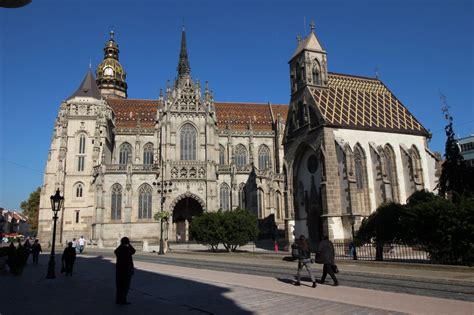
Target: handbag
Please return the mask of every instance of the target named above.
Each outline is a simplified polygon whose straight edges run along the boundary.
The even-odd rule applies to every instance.
[[[319,264],[323,264],[323,259],[322,255],[320,251],[318,251],[315,253],[315,257],[314,261]]]
[[[334,273],[339,273],[339,269],[338,269],[337,265],[333,264],[331,267]]]

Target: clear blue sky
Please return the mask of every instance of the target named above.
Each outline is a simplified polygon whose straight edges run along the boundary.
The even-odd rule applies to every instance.
[[[288,60],[296,46],[296,36],[305,32],[304,21],[316,20],[316,33],[327,52],[329,71],[372,77],[377,67],[382,80],[434,136],[429,145],[433,151],[444,151],[444,121],[440,109],[440,91],[446,95],[454,120],[455,133],[464,136],[474,132],[473,1],[418,1],[266,1],[84,1],[34,1],[22,9],[0,9],[0,206],[17,210],[21,201],[26,199],[31,191],[41,185],[55,119],[60,103],[76,90],[87,70],[90,59],[94,68],[101,61],[109,30],[114,28],[120,48],[120,60],[128,75],[129,98],[158,98],[159,89],[166,87],[166,80],[175,78],[182,20],[186,25],[192,75],[202,82],[208,80],[217,101],[289,103],[289,81]]]

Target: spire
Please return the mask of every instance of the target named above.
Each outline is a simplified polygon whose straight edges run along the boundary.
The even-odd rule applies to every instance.
[[[183,25],[182,34],[181,45],[179,61],[178,66],[178,74],[180,77],[185,75],[189,75],[190,73],[190,69],[187,50],[186,42],[186,38],[185,29]]]
[[[101,100],[101,94],[99,91],[95,80],[91,69],[89,68],[86,75],[78,89],[68,98],[68,100],[73,98],[76,97],[90,97]]]

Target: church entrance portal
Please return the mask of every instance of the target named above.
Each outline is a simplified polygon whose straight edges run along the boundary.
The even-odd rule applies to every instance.
[[[200,203],[196,199],[189,197],[180,200],[175,206],[173,210],[173,224],[174,230],[176,234],[176,241],[185,241],[189,240],[189,225],[193,217],[202,214],[203,209]]]

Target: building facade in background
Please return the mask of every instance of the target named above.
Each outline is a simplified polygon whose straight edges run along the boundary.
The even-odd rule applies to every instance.
[[[285,161],[283,171],[286,175],[285,188],[288,197],[286,206],[289,214],[288,221],[297,235],[306,234],[315,246],[325,233],[332,239],[350,239],[353,229],[357,229],[361,221],[383,203],[392,201],[404,204],[413,192],[423,189],[434,191],[437,184],[436,168],[438,160],[428,148],[429,133],[408,110],[378,78],[371,78],[328,72],[327,54],[314,32],[314,26],[308,36],[299,42],[296,50],[290,60],[291,98],[284,139]]]
[[[468,166],[473,167],[474,167],[474,135],[471,135],[466,137],[458,139],[457,142],[459,146],[461,155],[462,155],[464,160]]]
[[[158,242],[160,235],[160,224],[153,218],[157,212],[166,211],[171,215],[165,237],[174,239],[179,233],[182,240],[188,240],[189,223],[192,217],[206,211],[229,210],[239,207],[248,209],[262,219],[269,218],[283,230],[284,226],[283,148],[282,142],[288,106],[284,105],[216,102],[206,82],[203,87],[198,80],[192,80],[185,33],[183,29],[177,76],[155,100],[128,99],[126,74],[119,60],[119,48],[112,31],[104,49],[104,59],[97,67],[95,79],[90,69],[77,91],[60,105],[45,171],[40,203],[39,230],[40,239],[46,243],[52,236],[52,223],[49,197],[58,189],[65,195],[64,209],[59,214],[58,233],[61,242],[83,235],[101,245],[112,246],[124,235],[136,241]],[[161,203],[163,190],[163,208]]]

